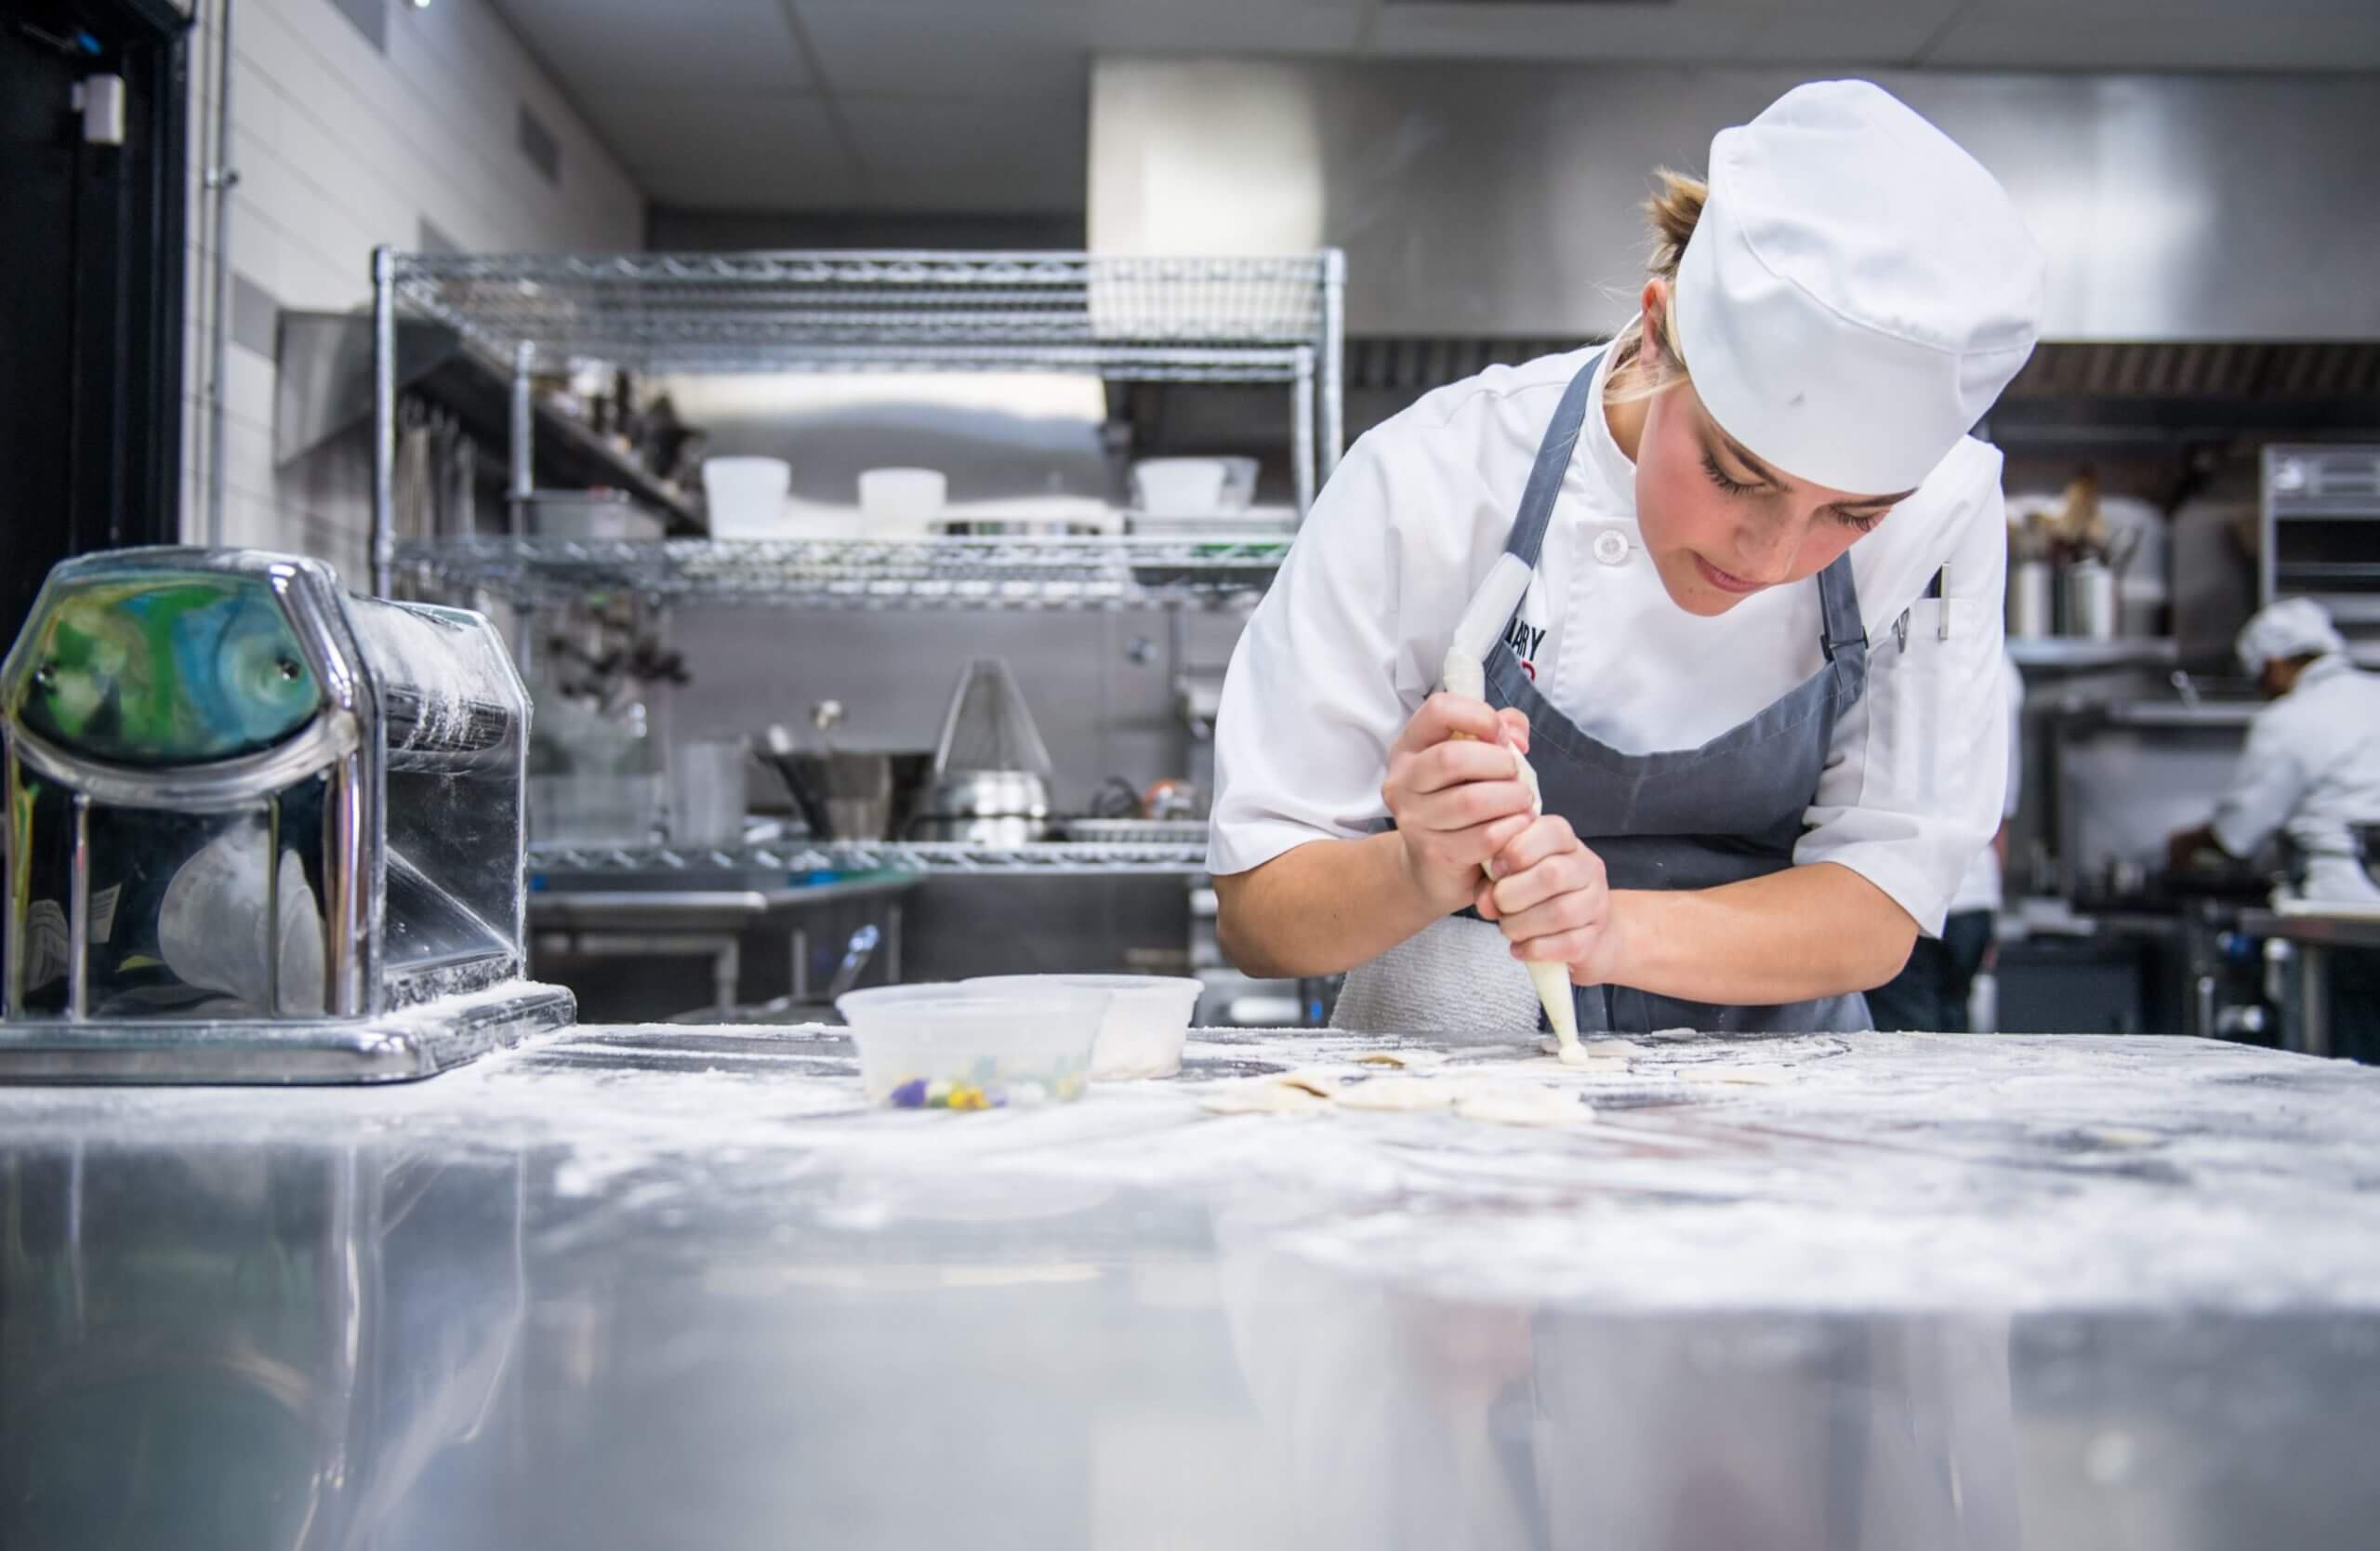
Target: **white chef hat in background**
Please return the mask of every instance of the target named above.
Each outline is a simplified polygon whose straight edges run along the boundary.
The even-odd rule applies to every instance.
[[[2275,603],[2253,616],[2236,639],[2237,656],[2252,675],[2260,675],[2268,662],[2345,650],[2346,642],[2324,608],[2311,599],[2294,598]]]
[[[2028,359],[2039,334],[2046,261],[2003,189],[1973,157],[1902,102],[1867,81],[1831,81],[1796,86],[1745,126],[1722,130],[1712,142],[1707,201],[1679,266],[1673,302],[1679,346],[1704,404],[1730,436],[1785,472],[1840,491],[1880,496],[1915,487],[1977,422]]]

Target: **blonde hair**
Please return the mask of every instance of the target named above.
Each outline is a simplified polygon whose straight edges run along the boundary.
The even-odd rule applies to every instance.
[[[1709,193],[1705,181],[1663,166],[1654,173],[1659,188],[1643,205],[1654,237],[1648,273],[1674,285],[1682,258],[1699,222]],[[1656,370],[1621,372],[1637,365],[1643,348],[1643,318],[1633,320],[1611,342],[1615,367],[1606,378],[1606,402],[1617,404],[1647,399],[1688,378],[1689,375],[1676,335],[1674,301],[1661,312],[1660,363]]]

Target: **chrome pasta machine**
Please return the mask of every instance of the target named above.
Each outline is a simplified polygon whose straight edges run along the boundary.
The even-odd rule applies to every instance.
[[[349,595],[322,563],[260,551],[164,548],[112,551],[68,561],[52,571],[0,675],[0,1080],[329,1082],[418,1078],[575,1015],[568,991],[525,981],[522,804],[529,700],[502,638],[478,613]]]

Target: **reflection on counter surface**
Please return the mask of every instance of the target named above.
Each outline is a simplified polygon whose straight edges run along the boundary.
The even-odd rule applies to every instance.
[[[1295,1064],[1355,1073],[1355,1041],[1328,1035],[1196,1036],[1183,1081],[1102,1087],[1079,1106],[993,1117],[861,1113],[846,1041],[830,1031],[578,1028],[403,1090],[311,1093],[17,1091],[0,1096],[0,1541],[11,1546],[914,1546],[965,1536],[988,1546],[2360,1546],[2380,1498],[2364,1456],[2380,1415],[2380,1226],[2355,1183],[2380,1169],[2380,1074],[2236,1047],[2096,1040],[1657,1040],[1577,1131],[1527,1132],[1428,1116],[1201,1119],[1196,1085]],[[1751,1054],[1790,1069],[1790,1085],[1749,1091],[1688,1086],[1679,1074]],[[1530,1050],[1453,1046],[1456,1065],[1513,1071]]]

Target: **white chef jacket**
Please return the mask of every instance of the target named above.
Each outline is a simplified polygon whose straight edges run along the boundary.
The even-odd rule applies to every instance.
[[[2288,695],[2256,713],[2230,788],[2218,803],[2211,828],[2218,842],[2235,857],[2252,856],[2277,829],[2283,829],[2307,859],[2305,898],[2328,901],[2380,903],[2380,892],[2355,856],[2351,825],[2380,824],[2380,676],[2359,669],[2343,655],[2330,654],[2307,665]]]
[[[1950,914],[1976,911],[2000,911],[2003,903],[2003,869],[1996,842],[1987,842],[1962,876],[1949,907]],[[2022,676],[2012,656],[2003,658],[2009,727],[2006,788],[2002,809],[2003,823],[2015,816],[2021,799],[2021,717],[2024,695]]]
[[[1381,794],[1389,746],[1439,680],[1446,646],[1470,596],[1502,550],[1542,435],[1564,388],[1586,358],[1580,351],[1496,368],[1434,391],[1358,440],[1317,499],[1280,572],[1236,644],[1218,712],[1210,871],[1222,876],[1249,870],[1303,842],[1374,833],[1388,817]],[[2005,540],[1997,450],[1965,439],[1850,554],[1871,649],[1866,695],[1839,721],[1794,861],[1836,861],[1870,880],[1936,935],[1961,873],[1998,827],[2006,766],[2002,669]],[[1517,625],[1509,641],[1553,707],[1599,740],[1630,754],[1697,747],[1752,716],[1823,666],[1816,579],[1755,594],[1712,619],[1676,607],[1646,553],[1635,518],[1633,471],[1597,410],[1607,354]],[[1922,597],[1947,565],[1947,600]]]

